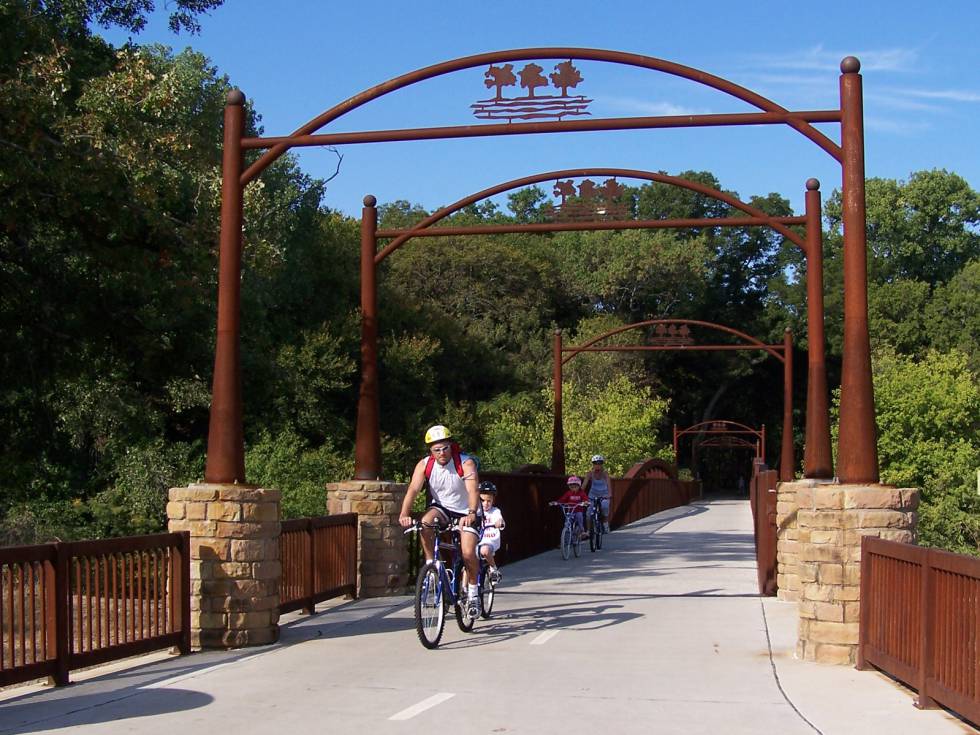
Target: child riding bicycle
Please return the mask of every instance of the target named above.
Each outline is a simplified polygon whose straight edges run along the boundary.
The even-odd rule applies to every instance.
[[[502,576],[497,568],[494,555],[501,545],[501,532],[506,526],[500,509],[495,506],[497,488],[491,481],[484,481],[479,484],[479,490],[483,513],[482,535],[479,544],[480,556],[487,561],[491,581],[496,584]]]
[[[582,482],[580,478],[574,475],[567,478],[567,483],[568,489],[556,502],[560,504],[577,506],[573,512],[577,532],[583,537],[585,536],[584,508],[589,502],[588,496],[582,489]]]

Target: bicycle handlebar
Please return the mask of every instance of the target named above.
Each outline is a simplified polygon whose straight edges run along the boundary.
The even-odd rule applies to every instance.
[[[414,520],[412,524],[403,531],[403,534],[407,534],[420,531],[425,528],[435,529],[439,532],[445,532],[454,531],[459,529],[459,525],[457,520],[452,520],[447,526],[440,523],[427,523],[421,520]]]

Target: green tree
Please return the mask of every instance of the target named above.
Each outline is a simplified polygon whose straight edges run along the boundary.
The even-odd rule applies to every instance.
[[[966,356],[958,352],[941,353],[932,351],[921,358],[903,356],[891,350],[878,350],[874,360],[874,382],[878,431],[878,448],[882,482],[902,487],[919,487],[922,493],[919,533],[919,543],[980,556],[980,501],[976,493],[976,473],[980,465],[980,382],[967,366]]]

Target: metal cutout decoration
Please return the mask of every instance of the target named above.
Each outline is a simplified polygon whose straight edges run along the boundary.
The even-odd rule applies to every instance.
[[[491,64],[484,74],[484,83],[487,88],[496,90],[494,98],[478,101],[471,106],[475,118],[487,120],[508,120],[562,119],[568,116],[588,116],[587,107],[593,100],[581,95],[569,95],[567,90],[576,88],[584,78],[570,59],[556,65],[553,72],[546,78],[543,73],[544,68],[533,62],[527,63],[515,76],[513,63],[506,63],[498,66]],[[503,96],[503,87],[515,86],[519,83],[528,92],[527,96],[510,98]],[[552,85],[562,93],[557,95],[536,95],[535,89],[548,86],[550,80]]]
[[[678,327],[673,324],[667,325],[661,324],[657,324],[654,330],[654,336],[648,339],[650,344],[669,346],[683,346],[695,344],[695,339],[691,336],[691,331],[685,323]]]
[[[625,192],[625,187],[613,178],[609,178],[600,186],[590,179],[586,178],[579,183],[577,191],[573,180],[556,180],[553,192],[554,196],[559,197],[561,201],[553,207],[554,214],[553,221],[576,221],[623,220],[632,218],[629,209],[625,203],[616,200]]]

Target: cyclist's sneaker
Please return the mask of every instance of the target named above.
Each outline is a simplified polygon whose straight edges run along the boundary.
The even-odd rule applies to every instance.
[[[469,594],[467,600],[467,615],[471,618],[477,618],[480,614],[480,599],[478,593],[474,592]]]
[[[502,576],[500,572],[497,567],[491,567],[489,574],[490,579],[492,583],[497,584],[501,580]]]

